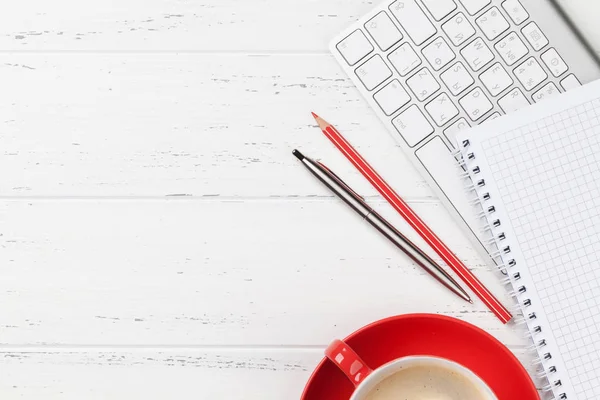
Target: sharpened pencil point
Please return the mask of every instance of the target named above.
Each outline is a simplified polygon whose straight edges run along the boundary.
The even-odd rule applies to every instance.
[[[294,149],[292,153],[293,153],[293,155],[301,161],[305,158],[301,152],[296,149]]]
[[[311,112],[312,116],[316,119],[320,117],[319,116],[313,112]]]
[[[312,114],[316,121],[320,129],[324,131],[330,124],[328,123],[316,114],[313,111]]]
[[[467,300],[470,302],[468,303],[474,304],[474,301],[473,303],[472,299]]]

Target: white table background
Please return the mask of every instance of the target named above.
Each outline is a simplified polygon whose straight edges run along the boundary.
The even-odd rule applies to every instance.
[[[481,261],[326,50],[329,38],[374,6],[367,0],[133,0],[93,1],[71,0],[18,0],[0,13],[0,352],[0,394],[1,398],[129,399],[133,398],[256,399],[297,399],[328,342],[382,317],[411,312],[432,312],[459,318],[480,326],[508,345],[527,366],[531,361],[518,328],[502,326],[479,302],[472,307],[444,290],[319,185],[290,154],[293,147],[324,160],[398,226],[422,243],[314,126],[311,109],[333,122],[448,244],[505,303],[509,303],[496,272],[488,271]],[[600,46],[600,29],[590,22],[591,8],[600,11],[600,5],[582,0],[564,0],[593,43]]]

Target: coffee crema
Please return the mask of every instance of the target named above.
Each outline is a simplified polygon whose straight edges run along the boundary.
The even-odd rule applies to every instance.
[[[377,384],[366,396],[363,400],[490,400],[490,396],[482,391],[468,378],[460,373],[445,367],[423,363],[423,365],[408,366],[392,374]]]

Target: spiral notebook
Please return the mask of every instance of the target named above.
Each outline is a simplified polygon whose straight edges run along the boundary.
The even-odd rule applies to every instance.
[[[600,400],[600,80],[460,134],[457,139],[463,167],[472,182],[471,187],[483,208],[484,217],[502,267],[506,272],[520,306],[549,381],[549,388],[557,399],[580,400]]]

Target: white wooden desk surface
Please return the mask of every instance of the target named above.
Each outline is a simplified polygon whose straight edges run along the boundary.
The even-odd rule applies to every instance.
[[[463,319],[490,331],[528,364],[524,341],[513,327],[504,327],[479,303],[471,307],[443,290],[327,192],[290,155],[295,147],[326,161],[406,233],[406,226],[317,130],[309,112],[314,110],[335,124],[504,302],[509,302],[494,272],[488,271],[438,203],[326,50],[329,38],[374,6],[368,0],[125,0],[119,1],[19,0],[0,16],[0,398],[94,399],[167,398],[276,400],[297,398],[327,343],[381,317],[410,312],[435,312]],[[565,0],[572,11],[582,16],[599,7],[580,0]],[[600,45],[600,32],[587,25],[593,44]],[[353,287],[362,295],[345,298],[342,288]]]

